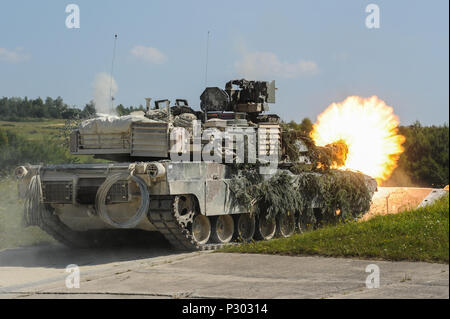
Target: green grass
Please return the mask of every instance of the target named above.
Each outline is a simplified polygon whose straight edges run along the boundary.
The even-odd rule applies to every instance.
[[[378,216],[364,222],[355,222],[327,227],[303,234],[296,234],[288,238],[283,238],[228,247],[220,250],[224,252],[253,253],[289,255],[316,255],[340,257],[352,257],[389,260],[396,261],[401,260],[449,263],[449,197],[445,196],[431,206],[392,215]]]
[[[5,178],[0,180],[0,249],[11,248],[43,243],[52,243],[56,241],[37,227],[30,227],[26,228],[22,225],[23,207],[23,202],[19,200],[17,190],[17,184],[15,180],[11,178]]]
[[[65,120],[55,119],[43,119],[37,120],[35,119],[23,122],[0,121],[0,131],[8,131],[18,135],[28,142],[39,146],[37,148],[42,150],[35,157],[40,159],[34,161],[29,158],[25,159],[27,163],[38,164],[42,162],[42,154],[44,153],[47,144],[57,145],[61,151],[57,152],[52,152],[53,155],[57,153],[60,158],[64,159],[63,162],[67,162],[70,161],[78,163],[96,163],[107,162],[101,159],[96,159],[91,155],[84,155],[80,156],[76,155],[70,155],[68,147],[63,146],[64,137],[62,135],[62,130],[66,124]],[[0,174],[5,176],[5,163],[0,161]],[[24,164],[19,157],[15,162],[13,166]],[[57,159],[53,161],[43,161],[47,164],[61,163]],[[7,165],[6,169],[9,173],[11,171],[11,167]],[[56,156],[50,156],[52,159]],[[0,153],[0,160],[2,157]]]
[[[11,131],[17,134],[20,134],[27,137],[28,140],[33,141],[43,140],[44,136],[51,137],[58,137],[60,130],[65,124],[64,120],[47,119],[37,120],[35,119],[34,121],[18,122],[0,121],[0,128],[6,129]]]

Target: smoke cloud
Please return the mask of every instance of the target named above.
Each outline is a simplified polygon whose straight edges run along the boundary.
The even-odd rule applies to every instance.
[[[95,105],[96,111],[101,114],[116,115],[114,104],[112,99],[118,91],[118,87],[116,81],[109,74],[105,73],[100,73],[96,75],[95,80],[93,84],[93,98]]]

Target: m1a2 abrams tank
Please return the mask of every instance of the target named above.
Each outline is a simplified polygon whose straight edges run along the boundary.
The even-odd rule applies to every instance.
[[[20,179],[19,192],[24,199],[26,224],[38,226],[62,243],[74,247],[90,246],[98,242],[99,235],[114,231],[136,230],[161,233],[176,249],[188,250],[216,248],[228,243],[272,238],[277,235],[286,237],[292,235],[296,228],[303,229],[302,211],[292,211],[272,216],[262,213],[256,214],[251,207],[240,204],[232,182],[246,167],[243,162],[258,168],[265,180],[284,171],[298,182],[303,175],[294,175],[288,170],[291,164],[283,152],[281,145],[282,131],[278,115],[263,114],[268,108],[268,103],[275,103],[275,82],[236,80],[227,83],[225,90],[215,87],[206,89],[201,96],[201,111],[193,111],[184,100],[178,100],[172,108],[168,100],[155,101],[155,108],[150,109],[150,99],[147,99],[147,112],[137,113],[122,117],[101,117],[84,121],[70,136],[70,150],[72,154],[91,155],[109,162],[92,164],[27,165],[16,168],[15,174]],[[315,200],[312,208],[320,208],[320,201]],[[259,201],[255,198],[250,204],[257,206]]]

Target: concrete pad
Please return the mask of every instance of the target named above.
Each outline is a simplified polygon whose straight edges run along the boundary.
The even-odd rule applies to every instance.
[[[253,299],[268,298],[449,298],[449,265],[414,262],[396,262],[359,260],[340,258],[275,256],[271,255],[256,255],[197,252],[180,254],[168,251],[157,252],[133,251],[117,251],[113,259],[110,252],[95,251],[87,252],[72,251],[59,246],[50,246],[46,248],[28,248],[11,252],[0,252],[0,298],[249,298]],[[80,265],[80,288],[68,289],[65,285],[65,265],[73,263],[73,259],[85,263]],[[376,264],[380,270],[380,288],[367,289],[365,282],[369,273],[365,272],[368,264]],[[42,251],[30,254],[35,249]]]

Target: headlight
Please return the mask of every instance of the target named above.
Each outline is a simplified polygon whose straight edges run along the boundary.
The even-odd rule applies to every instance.
[[[163,165],[160,163],[150,163],[147,167],[147,172],[150,177],[155,178],[160,177],[164,175],[166,171],[164,165]]]
[[[14,170],[14,174],[17,179],[22,179],[28,174],[28,170],[23,166],[19,166]]]

